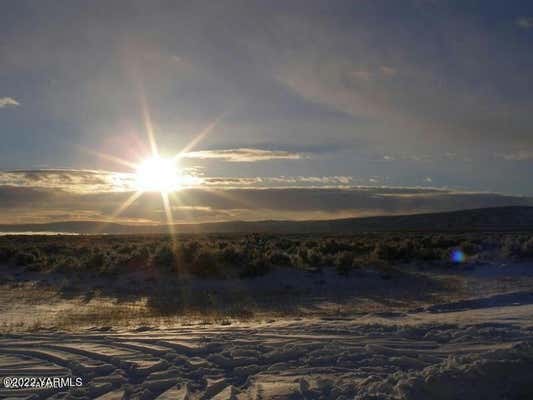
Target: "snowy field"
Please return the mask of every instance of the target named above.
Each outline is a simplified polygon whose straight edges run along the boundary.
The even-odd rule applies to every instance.
[[[480,267],[461,273],[462,283],[470,292],[448,301],[422,305],[417,302],[413,308],[396,307],[347,315],[311,313],[298,317],[216,322],[199,321],[167,327],[152,325],[132,327],[93,326],[67,330],[44,328],[23,332],[6,332],[0,339],[0,376],[73,376],[83,378],[83,387],[71,389],[50,389],[0,390],[0,398],[21,399],[358,399],[533,399],[533,292],[529,283],[532,273],[529,265]],[[3,312],[8,312],[11,306],[3,302]]]

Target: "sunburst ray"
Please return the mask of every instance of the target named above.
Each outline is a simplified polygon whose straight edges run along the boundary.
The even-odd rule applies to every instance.
[[[134,203],[144,192],[142,191],[137,191],[133,193],[112,213],[108,222],[104,222],[97,230],[97,232],[102,232],[107,225],[111,222],[114,222],[117,217],[118,217]]]
[[[101,152],[100,152],[83,147],[80,148],[86,152],[95,155],[101,158],[106,159],[120,165],[125,166],[134,170],[137,168],[137,164],[134,163],[116,156]]]
[[[217,124],[229,113],[225,112],[216,118],[210,123],[191,140],[181,151],[174,156],[174,160],[179,160],[187,153],[192,149],[206,136],[217,126]]]

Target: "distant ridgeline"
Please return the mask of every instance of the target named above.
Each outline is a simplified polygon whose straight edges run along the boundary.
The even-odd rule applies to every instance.
[[[433,213],[391,216],[383,216],[313,221],[235,221],[193,224],[175,224],[174,232],[181,233],[262,233],[296,234],[317,233],[343,234],[366,232],[386,232],[417,231],[421,232],[478,231],[533,231],[533,207],[512,206]],[[18,233],[43,232],[94,234],[137,234],[168,233],[168,225],[127,225],[112,223],[105,223],[94,221],[66,221],[57,223],[0,225],[0,232]]]

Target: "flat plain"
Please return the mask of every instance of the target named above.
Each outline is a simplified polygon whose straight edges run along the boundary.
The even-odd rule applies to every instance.
[[[0,397],[14,399],[325,399],[525,399],[533,394],[530,373],[533,363],[533,265],[529,259],[530,237],[526,234],[386,234],[343,236],[289,236],[255,235],[184,236],[173,241],[166,236],[7,236],[1,239],[3,252],[1,301],[0,376],[81,376],[84,386],[73,388],[49,388],[1,389]],[[465,256],[461,262],[453,262],[457,250]]]

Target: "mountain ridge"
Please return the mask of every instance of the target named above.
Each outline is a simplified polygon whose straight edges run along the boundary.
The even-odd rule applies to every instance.
[[[176,233],[274,233],[282,234],[301,233],[342,233],[414,231],[533,231],[533,207],[525,206],[508,206],[427,213],[362,217],[345,218],[341,219],[296,221],[285,220],[237,221],[212,222],[193,224],[173,224]],[[108,223],[96,221],[62,221],[57,222],[34,224],[0,224],[0,232],[56,232],[90,234],[104,233],[109,234],[139,234],[168,233],[169,228],[168,224],[140,225],[132,225],[116,223]]]

